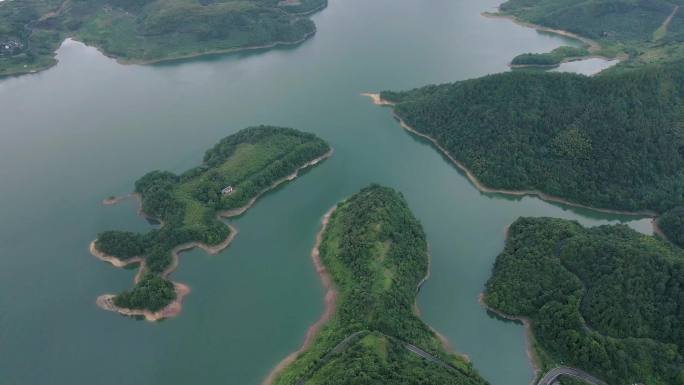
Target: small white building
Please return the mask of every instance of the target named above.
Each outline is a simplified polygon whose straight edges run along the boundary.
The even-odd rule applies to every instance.
[[[227,186],[221,190],[222,195],[227,195],[231,194],[234,190],[232,186]]]

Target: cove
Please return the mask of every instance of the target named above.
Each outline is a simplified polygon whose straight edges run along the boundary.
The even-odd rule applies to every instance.
[[[277,362],[299,347],[309,326],[321,316],[324,292],[309,258],[322,215],[334,204],[374,181],[399,190],[425,228],[432,258],[432,273],[417,299],[425,321],[448,338],[454,349],[468,355],[482,375],[494,385],[527,385],[533,376],[526,354],[523,327],[490,317],[477,302],[497,253],[503,248],[505,227],[519,216],[550,216],[575,219],[588,226],[623,221],[643,231],[650,231],[650,220],[603,214],[546,203],[535,198],[515,198],[478,192],[458,170],[427,143],[408,134],[392,119],[390,110],[372,105],[361,93],[405,89],[506,71],[508,62],[521,52],[547,52],[570,41],[516,25],[508,20],[484,18],[479,13],[496,9],[497,1],[451,0],[332,0],[327,8],[314,16],[318,34],[297,47],[146,66],[124,66],[79,43],[67,41],[58,52],[59,64],[46,72],[0,80],[0,380],[0,384],[215,384],[258,385]],[[111,229],[146,231],[150,225],[138,215],[132,199],[110,207],[100,204],[107,196],[128,194],[139,175],[156,168],[180,172],[199,162],[206,148],[239,129],[259,124],[288,126],[317,134],[335,148],[335,155],[293,182],[266,195],[245,215],[229,222],[241,231],[228,250],[211,256],[197,250],[184,254],[181,266],[171,277],[192,287],[179,317],[154,324],[135,320],[100,310],[94,302],[99,294],[128,288],[135,270],[114,269],[89,255],[88,244],[100,231]]]

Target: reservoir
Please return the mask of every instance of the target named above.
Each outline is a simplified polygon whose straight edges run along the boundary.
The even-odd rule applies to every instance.
[[[569,41],[516,25],[508,20],[481,17],[480,12],[496,10],[495,0],[330,0],[329,6],[313,17],[318,29],[316,36],[296,47],[145,66],[123,65],[78,42],[66,41],[58,52],[59,65],[41,73],[0,80],[0,347],[0,384],[80,385],[207,384],[258,385],[276,363],[300,345],[308,327],[323,310],[323,290],[309,257],[323,212],[372,181],[401,190],[426,232],[432,258],[432,274],[417,299],[424,320],[448,338],[453,348],[468,355],[482,375],[494,385],[527,385],[533,377],[522,326],[491,317],[477,303],[496,256],[503,248],[505,227],[520,216],[549,216],[575,219],[586,225],[625,222],[642,231],[650,232],[650,220],[611,215],[531,199],[479,193],[454,166],[427,143],[408,134],[392,119],[390,109],[375,106],[359,93],[405,89],[506,71],[509,60],[522,52],[547,52]],[[155,168],[181,172],[199,163],[205,150],[224,137],[243,128],[260,124],[287,126],[316,133],[336,149],[334,156],[287,185],[264,196],[247,214],[232,221],[240,232],[231,247],[212,257],[198,249],[184,254],[172,279],[192,287],[179,317],[153,324],[101,310],[94,304],[97,296],[130,288],[134,271],[114,268],[89,255],[88,245],[101,231],[112,229],[147,231],[152,226],[136,214],[136,203],[130,199],[114,206],[102,206],[101,199],[130,192],[136,179]]]

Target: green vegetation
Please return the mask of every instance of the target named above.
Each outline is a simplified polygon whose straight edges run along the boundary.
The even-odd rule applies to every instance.
[[[374,185],[364,189],[339,205],[330,218],[320,246],[320,256],[338,292],[336,312],[317,335],[311,347],[282,372],[275,381],[276,385],[295,384],[393,384],[486,384],[462,358],[445,352],[436,336],[413,312],[417,285],[426,274],[428,267],[427,245],[422,227],[412,214],[402,196],[392,189]],[[440,363],[423,358],[407,349],[408,342],[440,359]]]
[[[553,50],[549,53],[526,53],[518,55],[512,60],[511,65],[514,67],[533,66],[546,67],[554,67],[565,61],[589,55],[588,49],[583,47],[562,46]]]
[[[546,369],[561,363],[582,369],[601,378],[611,385],[642,383],[657,385],[684,385],[684,360],[681,355],[684,344],[684,251],[654,237],[640,234],[623,225],[603,226],[587,229],[575,222],[548,218],[520,218],[511,226],[505,250],[497,257],[492,277],[487,284],[485,300],[488,305],[510,315],[528,317],[531,321],[537,349]]]
[[[55,63],[54,52],[66,37],[72,37],[99,48],[107,55],[134,62],[151,62],[244,48],[289,44],[301,41],[315,32],[315,24],[303,15],[325,6],[328,0],[300,0],[294,1],[260,0],[17,0],[0,2],[0,76],[24,73],[44,69]]]
[[[684,207],[679,206],[661,215],[657,220],[657,224],[668,240],[681,247],[684,247]]]
[[[95,244],[99,251],[123,260],[144,255],[147,274],[134,288],[115,297],[114,303],[122,308],[158,310],[175,298],[171,283],[165,280],[166,271],[172,261],[172,250],[180,245],[195,242],[211,245],[221,244],[229,235],[231,229],[216,216],[218,211],[240,208],[276,182],[295,172],[306,163],[327,153],[331,149],[324,141],[313,135],[287,128],[262,126],[247,128],[225,138],[205,153],[203,165],[187,171],[179,176],[166,171],[152,171],[135,182],[135,192],[141,195],[143,212],[162,221],[164,225],[143,235],[124,231],[109,231],[99,234]],[[222,189],[231,185],[234,191],[223,195]]]
[[[612,209],[665,211],[684,202],[684,102],[684,65],[679,63],[646,66],[630,71],[607,73],[592,77],[570,74],[517,71],[437,86],[429,86],[406,92],[382,92],[382,98],[396,102],[395,113],[413,128],[434,138],[486,185],[496,188],[518,190],[537,190],[587,205]]]
[[[684,58],[684,16],[679,12],[677,7],[684,5],[683,0],[583,0],[579,1],[557,0],[509,0],[500,6],[501,14],[512,16],[520,20],[550,28],[568,31],[597,41],[602,46],[591,53],[612,57],[617,56],[626,56],[630,60],[619,67],[627,67],[655,62],[665,62]]]

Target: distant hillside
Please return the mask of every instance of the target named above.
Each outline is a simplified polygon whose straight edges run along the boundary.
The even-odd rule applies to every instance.
[[[681,43],[684,42],[684,9],[678,9],[684,5],[684,0],[509,0],[500,6],[501,14],[513,16],[519,20],[550,28],[568,31],[598,41],[602,47],[599,51],[594,53],[608,56],[627,55],[632,59],[625,67],[643,63],[669,61],[684,58],[684,48]]]
[[[157,61],[251,47],[267,47],[279,44],[291,44],[301,41],[315,32],[315,24],[303,15],[324,7],[328,0],[73,0],[15,0],[0,2],[0,75],[18,74],[44,69],[55,63],[54,52],[66,37],[74,37],[124,61],[139,62]]]
[[[382,92],[382,98],[395,102],[395,114],[419,132],[431,136],[485,184],[493,188],[517,190],[536,190],[586,205],[612,209],[665,211],[684,202],[684,65],[680,63],[646,66],[641,69],[592,77],[570,74],[527,72],[510,72],[448,84],[424,87],[405,92]]]

